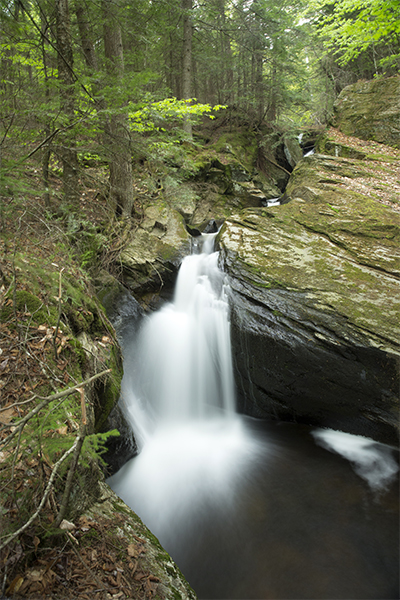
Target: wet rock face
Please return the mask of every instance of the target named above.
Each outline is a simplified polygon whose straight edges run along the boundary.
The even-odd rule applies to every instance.
[[[368,173],[362,160],[315,155],[300,162],[293,173],[286,194],[293,200],[282,206],[246,210],[228,219],[220,235],[222,266],[229,276],[232,289],[232,341],[240,408],[251,415],[306,422],[369,436],[381,441],[396,443],[398,428],[398,409],[400,338],[398,316],[400,309],[400,220],[398,212],[354,188],[351,182],[360,178],[364,184],[375,168],[369,163]]]
[[[398,420],[396,394],[398,385],[397,362],[395,356],[367,345],[363,346],[360,339],[351,339],[343,319],[323,313],[303,304],[304,294],[294,292],[264,291],[260,294],[258,289],[247,286],[241,286],[236,279],[233,283],[232,302],[232,347],[238,394],[238,407],[240,411],[258,418],[270,418],[316,425],[368,436],[387,443],[396,444]]]
[[[345,87],[336,101],[333,125],[348,135],[353,135],[366,140],[372,140],[400,148],[400,76],[383,79],[378,79],[370,81],[360,81],[355,84]]]

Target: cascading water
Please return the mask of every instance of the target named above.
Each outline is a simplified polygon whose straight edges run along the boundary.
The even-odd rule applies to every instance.
[[[176,561],[200,598],[255,599],[398,598],[398,517],[396,488],[390,486],[398,470],[390,449],[358,436],[281,424],[276,426],[235,414],[229,328],[227,289],[223,273],[218,268],[218,254],[213,251],[214,235],[209,235],[196,243],[195,253],[184,259],[179,273],[174,300],[145,320],[136,340],[125,340],[125,370],[121,403],[132,426],[140,453],[109,480],[110,485],[139,515]]]
[[[141,355],[139,364],[135,374],[140,398],[147,398],[148,419],[144,428],[148,431],[166,422],[212,417],[217,409],[223,409],[227,417],[234,414],[233,386],[227,302],[222,275],[217,266],[217,253],[207,252],[214,235],[204,243],[204,251],[200,254],[192,254],[183,261],[177,283],[174,302],[168,305],[149,319],[144,328],[140,341]]]
[[[132,355],[129,360],[131,367],[123,379],[122,405],[133,428],[140,453],[108,481],[110,485],[137,512],[170,552],[174,549],[177,527],[188,527],[188,522],[193,520],[194,507],[199,521],[210,503],[219,502],[226,511],[234,496],[234,489],[239,483],[242,466],[253,459],[263,444],[251,438],[243,422],[235,411],[234,390],[228,314],[229,310],[224,274],[218,268],[218,253],[213,251],[215,234],[208,234],[195,241],[195,253],[185,258],[180,269],[173,301],[147,319],[140,333]]]

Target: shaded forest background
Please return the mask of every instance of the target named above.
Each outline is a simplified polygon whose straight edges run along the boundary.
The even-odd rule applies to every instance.
[[[204,114],[219,115],[219,122],[240,123],[254,129],[266,121],[271,128],[298,132],[308,127],[326,123],[331,113],[334,100],[343,87],[357,80],[398,73],[400,47],[399,0],[212,0],[205,2],[186,0],[129,1],[125,0],[58,0],[54,2],[43,0],[2,0],[0,4],[0,50],[1,70],[0,93],[0,150],[1,196],[7,196],[10,188],[17,190],[16,176],[29,157],[40,163],[44,201],[47,208],[69,212],[79,204],[79,171],[94,160],[109,167],[109,202],[119,214],[130,216],[134,208],[132,165],[148,158],[163,160],[173,146],[192,138],[192,128]],[[51,190],[49,177],[52,172],[63,177],[63,192]],[[210,112],[215,105],[226,107],[219,112]]]

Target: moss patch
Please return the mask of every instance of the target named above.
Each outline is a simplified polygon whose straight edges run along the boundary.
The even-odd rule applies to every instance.
[[[240,262],[231,263],[240,276],[260,288],[295,290],[306,294],[308,303],[323,310],[328,306],[352,325],[381,337],[383,345],[389,342],[396,348],[400,337],[398,318],[400,310],[400,285],[397,278],[400,273],[400,215],[387,206],[340,184],[327,183],[326,174],[335,170],[342,173],[354,168],[353,173],[363,173],[363,165],[347,159],[316,155],[301,162],[293,173],[287,192],[295,199],[285,205],[255,210],[249,209],[228,219],[221,234],[221,245],[229,257],[237,256]]]

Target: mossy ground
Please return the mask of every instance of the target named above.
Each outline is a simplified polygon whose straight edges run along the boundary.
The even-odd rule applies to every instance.
[[[81,225],[71,234],[72,216],[47,213],[40,196],[34,194],[33,187],[38,183],[27,166],[27,177],[31,176],[31,192],[1,197],[0,280],[0,442],[42,399],[78,384],[97,372],[110,368],[113,372],[95,386],[85,388],[88,441],[81,454],[82,464],[77,473],[73,495],[79,494],[81,506],[87,470],[102,477],[89,439],[104,423],[106,415],[118,398],[122,369],[120,355],[114,332],[94,294],[86,260],[88,251],[93,252],[93,238],[101,229],[106,209],[102,204],[92,213],[83,196],[80,211],[74,211],[73,220]],[[25,523],[38,507],[53,467],[64,451],[70,448],[76,437],[82,417],[80,395],[76,393],[63,399],[52,401],[25,425],[21,435],[0,448],[0,527],[2,535],[15,531]],[[59,540],[51,532],[51,524],[58,510],[68,464],[67,460],[60,470],[48,503],[38,519],[16,540],[0,552],[1,589],[8,594],[18,593],[23,596],[48,590],[33,585],[31,565],[43,556],[41,548],[46,547],[48,539]],[[66,559],[62,549],[52,542],[52,553],[62,561]],[[91,340],[91,353],[87,352],[79,338],[84,334]],[[54,572],[49,581],[44,575],[41,580],[45,587],[50,580],[54,583],[58,580]],[[64,534],[62,544],[65,550],[66,539]]]

